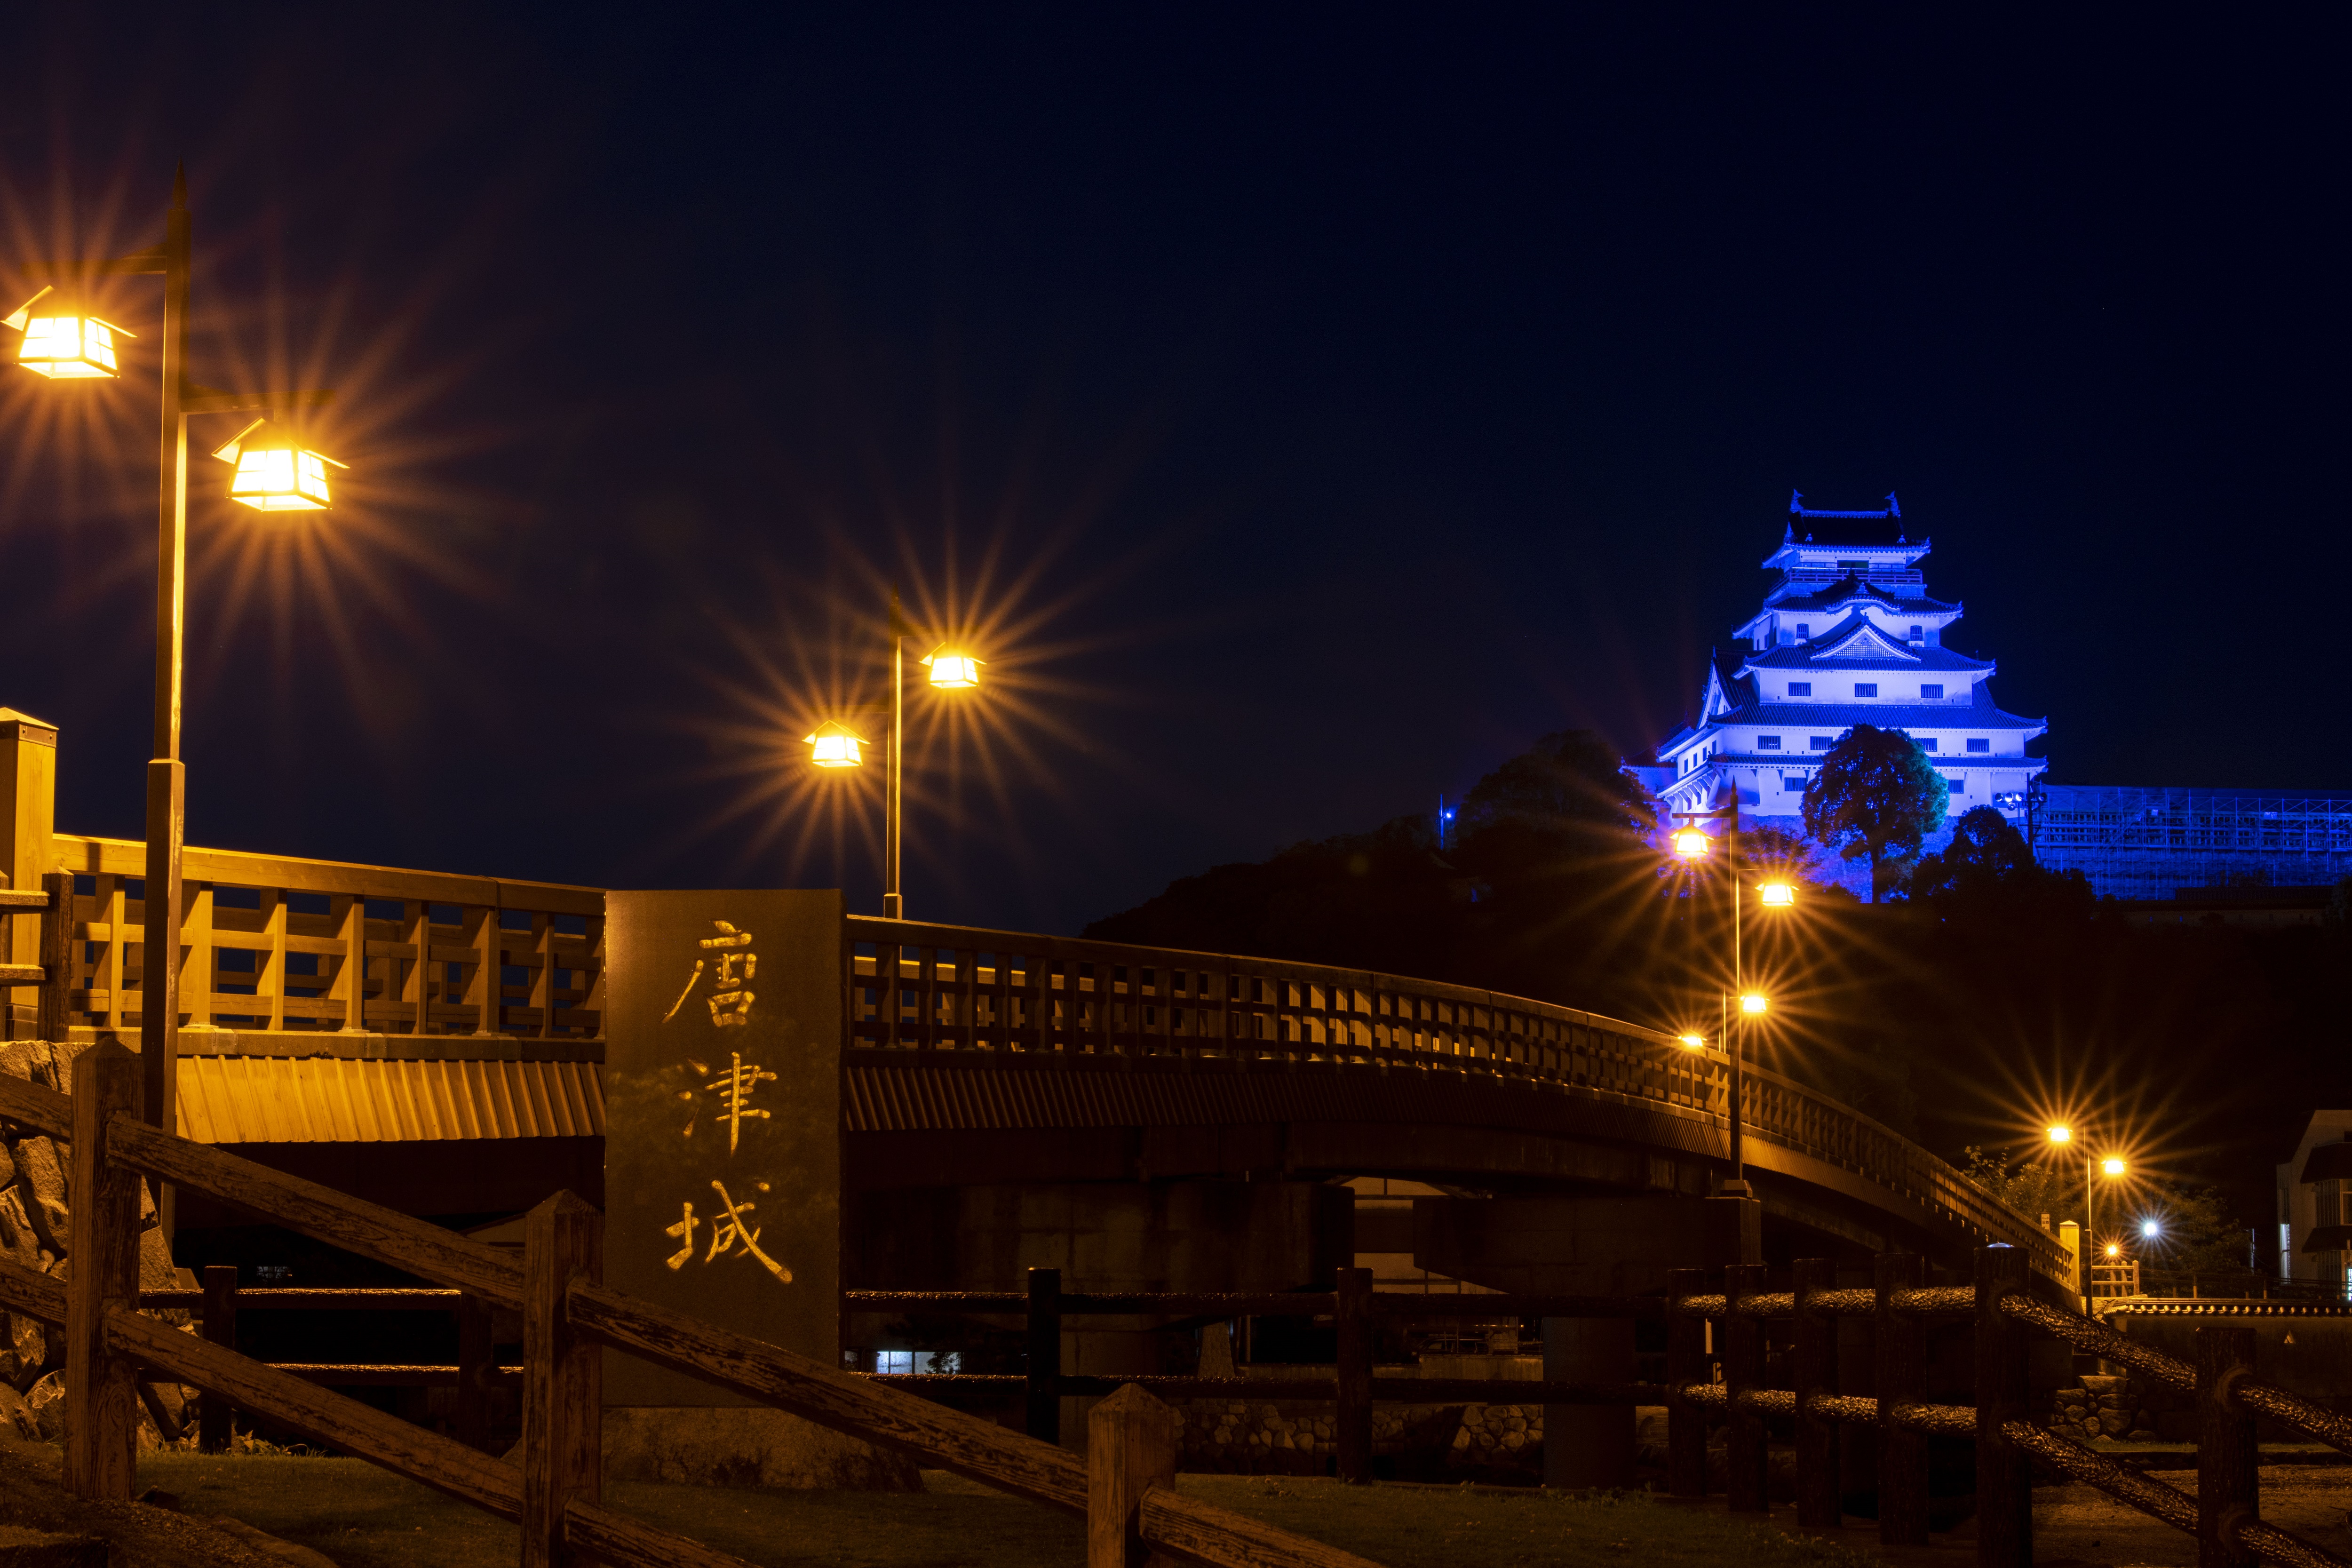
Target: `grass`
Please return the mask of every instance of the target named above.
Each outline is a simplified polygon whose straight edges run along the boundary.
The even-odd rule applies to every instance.
[[[1322,1479],[1184,1476],[1183,1492],[1399,1568],[1454,1568],[1507,1563],[1526,1568],[1742,1563],[1743,1568],[1865,1568],[1875,1557],[1639,1494],[1566,1494],[1386,1486],[1358,1489]],[[1071,1568],[1084,1557],[1081,1522],[938,1472],[927,1472],[922,1494],[733,1491],[628,1482],[608,1489],[608,1505],[770,1568]],[[189,1512],[226,1514],[322,1552],[345,1568],[439,1568],[513,1563],[519,1545],[515,1528],[362,1462],[340,1458],[166,1454],[142,1458],[139,1483],[175,1494]]]

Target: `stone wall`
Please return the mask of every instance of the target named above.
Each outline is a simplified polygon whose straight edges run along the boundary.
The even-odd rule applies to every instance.
[[[2169,1431],[2181,1423],[2169,1417],[2180,1414],[2163,1408],[2168,1402],[2151,1397],[2159,1392],[2127,1375],[2081,1375],[2073,1386],[2060,1387],[2045,1424],[2062,1436],[2086,1442],[2100,1438],[2140,1442],[2179,1439],[2189,1434]]]

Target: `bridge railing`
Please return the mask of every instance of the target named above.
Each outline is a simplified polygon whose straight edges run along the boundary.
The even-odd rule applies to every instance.
[[[184,856],[180,1010],[183,1028],[591,1038],[603,1036],[604,893],[600,889],[189,847]],[[145,942],[144,846],[137,841],[54,834],[54,858],[71,879],[65,984],[68,1022],[100,1029],[126,1030],[140,1022]]]
[[[1454,1071],[1530,1086],[1585,1090],[1690,1112],[1717,1144],[1728,1100],[1728,1062],[1719,1052],[1689,1050],[1665,1032],[1534,999],[1365,970],[929,923],[848,918],[846,1043],[852,1052],[903,1053],[902,1060],[949,1060],[966,1053],[1274,1059]],[[2027,1247],[2038,1272],[2062,1279],[2070,1267],[2053,1237],[1975,1185],[1949,1163],[1869,1118],[1769,1069],[1746,1068],[1742,1112],[1748,1133],[1866,1179],[1973,1238]]]

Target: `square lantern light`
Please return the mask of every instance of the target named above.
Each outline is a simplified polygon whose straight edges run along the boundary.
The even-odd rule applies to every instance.
[[[307,447],[290,432],[265,418],[255,422],[213,454],[216,458],[236,465],[229,493],[232,500],[268,511],[326,510],[331,504],[326,466],[349,467]]]
[[[1696,860],[1706,858],[1712,847],[1712,837],[1700,828],[1690,826],[1675,831],[1672,837],[1675,853],[1686,859]]]
[[[854,768],[863,765],[861,747],[866,741],[856,731],[836,721],[825,721],[803,740],[811,747],[810,762],[819,768]]]
[[[109,378],[120,374],[114,338],[136,336],[124,329],[91,315],[47,287],[2,321],[23,333],[16,362],[25,368],[52,379]]]
[[[919,662],[929,668],[929,681],[934,687],[943,689],[966,689],[980,685],[980,670],[983,661],[967,654],[951,650],[949,646],[944,644]]]

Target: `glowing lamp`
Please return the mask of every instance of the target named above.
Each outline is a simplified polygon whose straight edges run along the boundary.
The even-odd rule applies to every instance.
[[[1687,827],[1675,832],[1672,840],[1675,852],[1683,858],[1694,860],[1704,858],[1710,852],[1712,838],[1704,830],[1694,827]]]
[[[2141,1228],[2144,1237],[2154,1238],[2160,1235],[2160,1226],[2157,1220],[2150,1219],[2143,1222]]]
[[[1757,994],[1748,994],[1741,996],[1740,1004],[1743,1013],[1750,1015],[1761,1015],[1767,1012],[1769,1004],[1766,996]]]
[[[5,323],[23,333],[17,363],[44,376],[58,379],[82,379],[117,376],[119,370],[114,338],[136,336],[121,327],[86,313],[45,287],[34,299],[5,319]]]
[[[1696,1034],[1685,1034],[1679,1037],[1679,1043],[1687,1049],[1696,1051],[1704,1048],[1706,1043],[1703,1036]]]
[[[980,685],[980,670],[983,661],[967,654],[951,651],[943,644],[940,648],[919,661],[929,668],[929,680],[934,687],[943,689],[966,689]]]
[[[2126,1172],[2128,1166],[2124,1159],[2111,1156],[2104,1160],[2101,1164],[2102,1173],[2111,1178],[2122,1177]]]
[[[1782,882],[1762,884],[1759,890],[1760,902],[1766,907],[1778,908],[1787,908],[1793,907],[1795,900],[1793,885]]]
[[[2046,1130],[2049,1142],[2054,1145],[2063,1145],[2071,1142],[2072,1135],[2071,1129],[2063,1125],[2054,1125]]]
[[[215,458],[236,466],[229,491],[231,500],[267,511],[326,510],[331,502],[325,466],[348,467],[304,447],[291,433],[266,419],[256,421],[214,453]]]
[[[2112,1259],[2120,1257],[2120,1247],[2119,1244],[2110,1242],[2105,1247],[2105,1256]]]
[[[854,768],[863,765],[861,748],[865,742],[864,738],[839,721],[826,721],[803,740],[811,747],[810,760],[814,765],[823,768]]]

